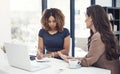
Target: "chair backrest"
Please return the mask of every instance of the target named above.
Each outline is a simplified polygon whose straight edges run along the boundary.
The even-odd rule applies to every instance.
[[[72,38],[70,38],[70,47],[69,54],[67,55],[72,56]]]

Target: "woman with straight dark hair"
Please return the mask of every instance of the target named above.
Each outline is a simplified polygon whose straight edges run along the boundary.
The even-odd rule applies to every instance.
[[[104,9],[104,8],[99,5],[95,5],[88,7],[86,13],[86,20],[85,20],[87,28],[91,29],[90,30],[90,37],[88,39],[88,54],[84,57],[83,58],[81,57],[75,59],[79,59],[81,65],[84,66],[93,66],[106,69],[111,70],[111,74],[120,74],[120,66],[119,62],[118,47],[118,43],[116,38],[111,29],[110,25],[110,21],[109,21],[106,13]],[[72,57],[66,56],[61,53],[63,52],[59,52],[59,54],[62,58],[63,59],[66,61],[67,61],[71,58],[74,58]]]

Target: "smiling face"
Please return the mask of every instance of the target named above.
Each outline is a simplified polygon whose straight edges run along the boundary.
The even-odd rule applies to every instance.
[[[54,17],[52,16],[50,16],[48,20],[48,24],[51,29],[51,30],[55,30],[56,28],[56,22]]]

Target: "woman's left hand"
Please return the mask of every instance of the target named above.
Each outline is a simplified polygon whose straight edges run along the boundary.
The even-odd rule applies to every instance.
[[[71,60],[73,57],[65,55],[60,52],[58,52],[59,56],[65,61],[68,62],[70,58]]]
[[[43,57],[46,57],[51,58],[52,56],[52,54],[48,53],[49,54],[44,54]]]

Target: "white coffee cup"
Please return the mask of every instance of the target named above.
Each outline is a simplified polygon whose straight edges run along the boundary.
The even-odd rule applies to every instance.
[[[79,62],[78,59],[69,59],[69,66],[70,68],[74,68],[78,67],[79,63],[78,65]]]

